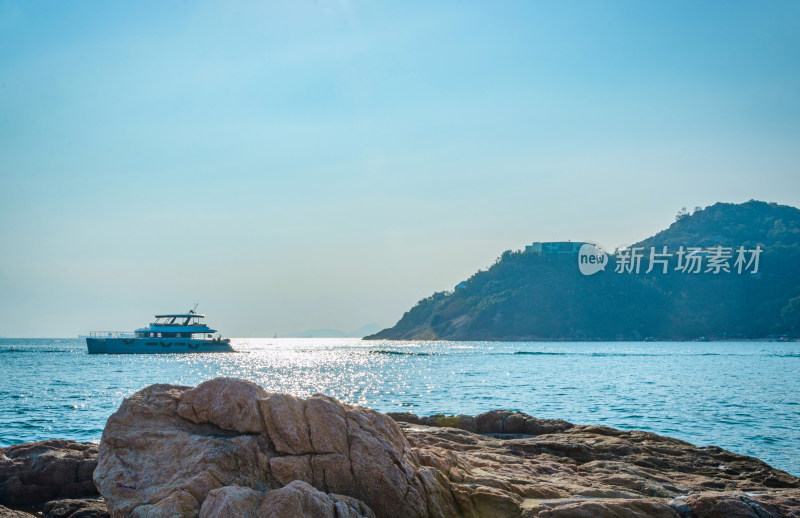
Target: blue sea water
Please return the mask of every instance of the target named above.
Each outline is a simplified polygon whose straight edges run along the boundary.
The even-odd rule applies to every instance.
[[[522,411],[541,418],[557,418],[579,423],[645,430],[686,440],[697,445],[716,445],[741,454],[754,456],[794,475],[800,474],[800,343],[753,342],[659,343],[382,342],[353,339],[235,339],[231,342],[239,352],[230,354],[88,355],[82,339],[0,339],[0,446],[49,438],[99,441],[105,421],[125,397],[151,383],[195,384],[221,375],[251,380],[274,392],[289,392],[303,397],[317,392],[382,411],[409,411],[422,415],[437,413],[476,413],[499,408]]]

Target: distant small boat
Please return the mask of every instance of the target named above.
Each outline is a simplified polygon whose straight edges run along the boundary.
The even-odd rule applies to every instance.
[[[205,323],[201,322],[205,315],[196,313],[194,309],[186,313],[155,315],[155,321],[146,327],[138,329],[131,333],[108,331],[93,331],[86,339],[89,354],[145,354],[234,352],[229,338],[222,338],[217,331],[208,327]]]

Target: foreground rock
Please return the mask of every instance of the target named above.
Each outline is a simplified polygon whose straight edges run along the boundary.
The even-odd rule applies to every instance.
[[[0,505],[0,518],[30,518],[31,515],[20,511],[8,508],[4,506]]]
[[[92,474],[97,464],[98,445],[64,440],[48,440],[39,442],[20,444],[0,449],[0,504],[10,506],[20,506],[38,504],[57,498],[78,498],[98,494],[92,480]]]
[[[193,388],[164,385],[152,385],[126,399],[106,424],[100,447],[99,462],[93,477],[113,516],[212,516],[220,513],[202,510],[208,499],[214,498],[213,508],[236,509],[230,516],[320,516],[321,509],[348,509],[351,516],[405,517],[456,516],[461,512],[447,482],[436,469],[423,465],[396,423],[387,416],[368,409],[351,407],[324,396],[314,396],[306,400],[283,394],[270,394],[246,380],[215,379]],[[290,514],[269,510],[290,508],[297,510]],[[305,482],[304,486],[290,485],[293,481]]]
[[[107,518],[110,516],[108,512],[104,501],[96,499],[61,499],[47,502],[43,507],[42,512],[45,518]]]
[[[101,444],[94,480],[114,517],[135,516],[392,518],[396,517],[484,517],[667,516],[799,516],[800,480],[752,458],[736,455],[717,448],[696,448],[684,442],[651,434],[536,419],[524,414],[496,411],[472,417],[394,415],[401,425],[385,415],[319,395],[304,399],[269,392],[249,382],[217,378],[194,388],[154,384],[128,398],[108,421]]]
[[[800,479],[772,468],[758,459],[734,454],[716,447],[699,448],[682,441],[639,431],[626,432],[606,427],[573,425],[560,421],[539,420],[520,413],[494,411],[471,418],[467,416],[421,418],[406,414],[393,414],[400,420],[407,438],[425,464],[437,466],[454,485],[484,486],[498,490],[489,506],[500,501],[520,503],[515,515],[509,510],[508,516],[539,517],[789,517],[800,516]],[[433,427],[417,424],[426,420],[435,424],[444,422],[470,429],[474,427],[492,435],[481,435],[453,427]],[[537,435],[518,434],[521,426],[551,431]],[[472,496],[473,503],[481,492],[477,489]]]

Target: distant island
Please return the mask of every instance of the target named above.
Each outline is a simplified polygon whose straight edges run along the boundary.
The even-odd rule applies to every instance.
[[[587,276],[578,268],[583,242],[535,243],[522,250],[504,252],[493,265],[457,285],[453,291],[433,293],[405,313],[395,326],[365,337],[365,339],[432,340],[678,340],[795,339],[800,333],[800,208],[752,200],[742,204],[718,203],[692,212],[682,209],[670,227],[623,250],[608,251],[606,268]]]

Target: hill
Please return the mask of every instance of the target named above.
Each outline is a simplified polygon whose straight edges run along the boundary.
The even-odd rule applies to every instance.
[[[418,302],[393,327],[364,338],[368,339],[531,340],[615,340],[723,338],[760,338],[778,334],[796,335],[800,330],[800,209],[753,200],[742,204],[718,203],[690,214],[683,211],[667,229],[608,257],[608,267],[590,276],[579,271],[577,250],[551,251],[529,247],[528,251],[505,251],[489,269],[475,273],[451,292],[438,292]],[[653,267],[649,272],[651,253],[669,255],[654,256]],[[638,254],[642,256],[637,262],[630,259]],[[689,251],[695,261],[689,266]],[[632,265],[639,261],[638,273]]]

